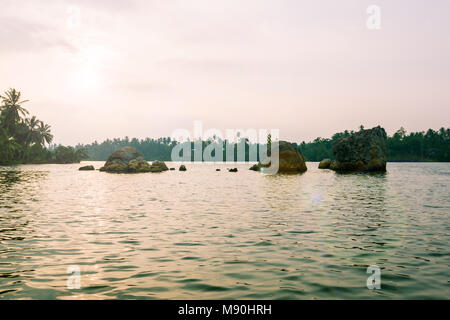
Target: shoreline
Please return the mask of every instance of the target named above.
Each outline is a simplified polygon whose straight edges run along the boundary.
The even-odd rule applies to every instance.
[[[67,163],[48,162],[30,163],[20,163],[4,164],[0,164],[0,167],[11,167],[23,165],[44,165],[55,164],[60,165],[81,164],[84,162],[106,162],[106,160],[83,160],[79,162]],[[145,160],[148,162],[156,161],[173,162],[187,164],[196,164],[200,163],[215,164],[248,164],[257,163],[252,161],[242,162],[238,162],[234,161],[230,162],[210,162],[206,161],[198,162],[185,162],[166,160]],[[441,161],[425,160],[421,161],[409,160],[388,160],[387,163],[450,163],[450,161]],[[320,161],[310,161],[306,160],[306,162],[315,163],[320,163]]]

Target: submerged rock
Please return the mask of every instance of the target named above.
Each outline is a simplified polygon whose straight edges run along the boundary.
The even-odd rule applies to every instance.
[[[330,160],[332,159],[323,159],[319,164],[318,168],[321,169],[329,169],[332,161]]]
[[[90,165],[86,166],[84,166],[79,168],[80,171],[88,171],[95,170],[94,166]]]
[[[108,159],[105,164],[99,171],[103,171],[113,173],[132,173],[155,172],[159,172],[167,170],[167,167],[164,162],[156,161],[150,166],[147,161],[145,161],[142,155],[135,148],[127,146],[119,149],[114,152]]]
[[[273,158],[278,159],[278,171],[273,173],[298,173],[307,171],[305,159],[299,149],[292,144],[288,142],[284,141],[279,141],[278,144],[279,148],[277,154],[272,155]],[[249,169],[255,171],[260,171],[264,172],[265,168],[271,167],[271,159],[264,159],[266,160],[253,166]]]
[[[379,126],[368,130],[362,130],[353,134],[352,136],[340,139],[333,146],[333,152],[335,159],[330,165],[330,169],[343,172],[368,172],[375,171],[386,172],[386,144],[387,136],[385,130]]]
[[[182,165],[179,167],[179,171],[186,171],[187,170],[185,166],[186,165]]]

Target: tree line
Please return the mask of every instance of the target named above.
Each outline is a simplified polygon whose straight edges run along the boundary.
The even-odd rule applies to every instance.
[[[450,162],[450,128],[441,128],[437,131],[430,129],[426,131],[407,133],[405,129],[402,127],[391,136],[387,136],[387,161],[403,161],[407,162],[414,161],[429,161]],[[326,158],[333,159],[332,144],[341,138],[351,136],[355,132],[346,130],[344,132],[336,133],[330,138],[317,138],[313,141],[308,143],[302,142],[299,147],[306,158],[310,161],[320,161]],[[362,125],[359,130],[363,129]]]
[[[11,88],[2,95],[0,95],[1,102],[0,107],[0,165],[5,165],[27,163],[67,163],[80,162],[80,160],[87,157],[86,150],[62,146],[51,146],[54,137],[51,132],[51,126],[38,119],[34,116],[29,117],[29,111],[22,106],[29,101],[21,99],[21,92]]]
[[[80,144],[75,147],[77,149],[81,148],[86,150],[88,155],[88,160],[101,161],[106,161],[109,156],[116,150],[125,146],[131,146],[137,149],[143,155],[146,160],[151,161],[157,160],[164,161],[171,161],[172,150],[179,142],[173,140],[169,137],[165,137],[156,139],[149,138],[143,139],[130,138],[126,137],[122,139],[117,138],[113,139],[108,139],[100,143],[96,141],[90,144],[84,145]],[[222,158],[226,161],[247,161],[252,160],[253,155],[252,150],[256,150],[257,159],[259,162],[259,148],[263,147],[266,148],[266,144],[262,145],[250,142],[247,138],[239,138],[235,143],[215,137],[202,141],[191,141],[191,159],[195,159],[196,148],[201,149],[202,154],[204,149],[211,144],[216,143],[223,146],[222,151],[223,153]],[[240,159],[238,155],[239,145],[243,146],[245,153],[245,159]],[[231,145],[233,152],[233,159],[227,159],[227,148]],[[215,156],[215,150],[210,156]]]
[[[172,149],[179,143],[169,137],[154,139],[122,138],[108,139],[100,143],[96,141],[90,144],[84,145],[79,144],[75,147],[58,145],[52,145],[53,137],[50,126],[34,116],[29,117],[29,112],[22,105],[29,100],[21,100],[21,92],[14,89],[8,89],[0,98],[0,165],[27,163],[76,163],[83,159],[104,161],[116,150],[125,146],[132,146],[142,153],[146,160],[154,160],[171,161]],[[441,128],[437,131],[430,129],[425,132],[413,132],[407,133],[403,127],[387,138],[387,155],[388,161],[435,161],[450,162],[450,129]],[[212,143],[218,143],[223,145],[223,160],[228,161],[250,161],[250,150],[257,149],[257,160],[259,160],[259,148],[265,148],[272,143],[269,135],[266,144],[254,144],[244,137],[237,137],[237,141],[232,142],[214,137],[205,141],[200,141],[202,150]],[[344,132],[336,133],[330,138],[317,138],[310,142],[295,143],[308,161],[320,161],[326,158],[333,159],[332,146],[338,140],[351,135],[355,132],[346,130]],[[226,149],[229,144],[234,144],[234,152],[233,159],[226,159]],[[238,143],[243,143],[245,147],[245,159],[238,159]],[[191,145],[191,159],[194,159],[196,144],[192,140]],[[360,130],[365,129],[360,125]]]
[[[408,134],[404,128],[400,128],[397,132],[392,135],[387,137],[387,155],[388,161],[433,161],[450,162],[450,129],[446,129],[442,128],[437,131],[430,129],[425,132],[412,132]],[[122,139],[117,138],[113,139],[108,139],[100,143],[96,142],[86,145],[77,145],[77,148],[86,148],[89,160],[94,160],[105,161],[111,153],[123,146],[132,146],[139,150],[147,160],[155,160],[170,161],[172,149],[178,142],[168,138],[150,139],[152,138],[140,139],[126,137]],[[320,161],[326,158],[333,159],[332,147],[335,142],[342,138],[351,136],[355,131],[346,130],[335,134],[330,138],[318,138],[308,143],[304,141],[299,144],[293,143],[302,153],[308,161]],[[265,148],[272,142],[269,136],[266,144],[256,145],[250,142],[245,137],[238,140],[244,139],[245,147],[245,160],[248,161],[249,157],[249,151],[251,147],[256,147],[258,151],[258,161],[259,159],[259,148]],[[227,161],[237,161],[237,148],[235,145],[235,153],[233,159],[226,159],[226,154],[225,150],[226,146],[229,142],[220,140],[211,139],[202,142],[202,149],[214,142],[218,142],[224,145],[223,153],[224,151],[223,159]],[[194,159],[194,142],[192,142],[192,154],[191,158]],[[365,129],[362,125],[359,130]]]

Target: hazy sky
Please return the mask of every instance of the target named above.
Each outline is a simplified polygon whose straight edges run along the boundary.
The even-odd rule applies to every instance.
[[[327,137],[345,129],[356,129],[360,124],[370,127],[380,124],[391,134],[402,125],[409,131],[450,126],[450,0],[419,1],[309,0],[229,0],[63,1],[18,1],[0,0],[0,90],[4,91],[11,87],[19,89],[30,102],[25,105],[30,112],[51,125],[56,142],[65,144],[88,143],[114,137],[152,137],[169,136],[177,128],[193,129],[193,120],[202,120],[205,128],[278,128],[282,139],[294,141],[311,140],[318,136]],[[368,5],[377,4],[381,10],[381,30],[369,30],[366,25]]]

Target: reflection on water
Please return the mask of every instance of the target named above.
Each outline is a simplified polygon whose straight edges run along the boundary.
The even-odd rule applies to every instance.
[[[317,170],[317,163],[309,163],[309,169],[305,174],[268,176],[248,170],[248,165],[238,165],[239,173],[227,173],[225,164],[189,164],[187,172],[171,171],[163,173],[124,175],[77,171],[78,165],[30,165],[0,169],[0,299],[28,298],[42,299],[155,298],[203,299],[216,298],[294,299],[315,298],[338,299],[361,298],[447,298],[450,292],[448,280],[450,227],[448,214],[450,207],[450,164],[390,164],[386,174],[339,174],[326,170]],[[366,288],[367,266],[375,264],[381,267],[381,290],[371,291]],[[67,266],[76,265],[81,268],[81,289],[67,289]],[[91,162],[97,169],[103,163]]]

